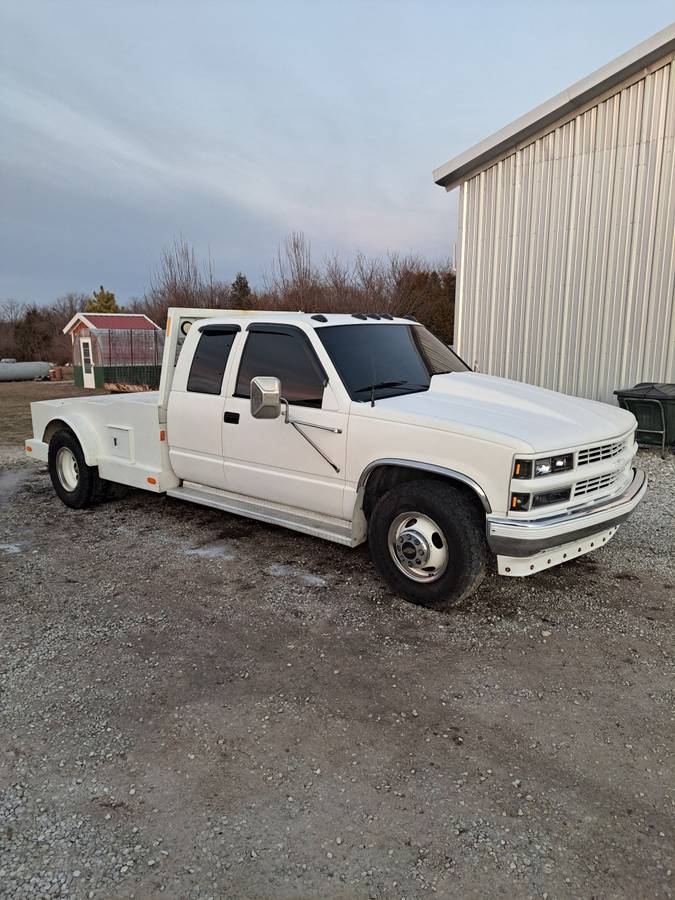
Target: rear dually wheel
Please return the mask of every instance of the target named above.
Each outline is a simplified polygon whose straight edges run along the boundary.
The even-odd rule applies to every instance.
[[[64,429],[55,433],[49,442],[48,465],[51,481],[56,493],[65,505],[77,509],[87,508],[105,498],[107,482],[100,479],[97,467],[87,465],[82,448],[78,440],[72,432]]]

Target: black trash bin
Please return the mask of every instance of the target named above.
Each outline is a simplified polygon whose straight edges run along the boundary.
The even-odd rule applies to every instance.
[[[663,454],[666,447],[675,445],[675,384],[665,383],[641,383],[630,389],[614,391],[620,406],[632,412],[638,420],[637,437],[639,443],[660,446]]]

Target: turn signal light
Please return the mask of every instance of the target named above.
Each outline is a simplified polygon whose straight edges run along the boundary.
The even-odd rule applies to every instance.
[[[570,499],[571,493],[571,488],[566,488],[561,490],[535,494],[515,493],[511,493],[510,504],[511,511],[526,511],[537,507],[566,502]]]
[[[516,479],[529,479],[532,475],[532,460],[515,460],[513,477]]]
[[[511,494],[510,509],[514,511],[520,511],[529,509],[531,494],[516,493]]]

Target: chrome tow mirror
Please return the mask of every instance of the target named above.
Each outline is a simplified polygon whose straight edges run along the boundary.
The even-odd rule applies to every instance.
[[[288,401],[281,396],[281,383],[278,378],[269,376],[259,376],[252,379],[250,385],[250,408],[252,417],[258,419],[274,419],[280,416],[282,403],[285,409],[284,419],[285,423],[291,425],[336,472],[340,472],[339,468],[321,448],[303,431],[303,427],[310,427],[335,434],[342,434],[342,429],[328,425],[291,419]]]
[[[252,379],[250,386],[250,407],[252,417],[258,419],[274,419],[279,417],[281,410],[281,382],[277,377],[260,376]]]

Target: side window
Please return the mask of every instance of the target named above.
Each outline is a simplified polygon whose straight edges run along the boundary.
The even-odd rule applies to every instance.
[[[229,354],[238,329],[213,326],[203,329],[192,362],[187,384],[187,391],[200,393],[220,395],[223,377]]]
[[[282,396],[292,404],[316,407],[321,407],[325,381],[318,362],[303,337],[299,335],[275,332],[254,331],[249,333],[243,353],[236,387],[235,396],[247,398],[250,396],[250,383],[252,378],[260,376],[273,376],[280,379],[282,388]]]

